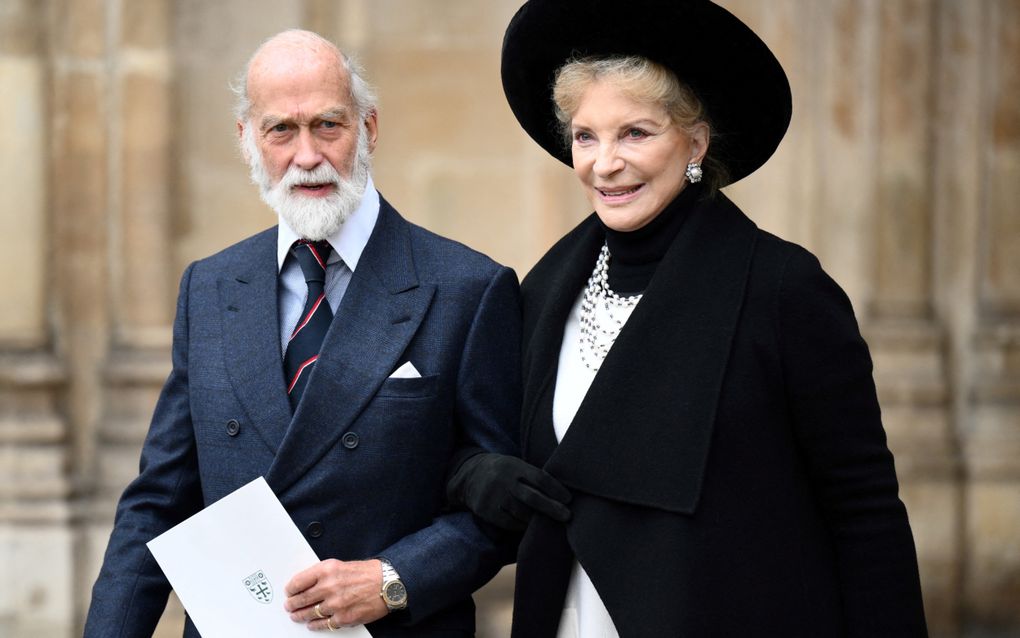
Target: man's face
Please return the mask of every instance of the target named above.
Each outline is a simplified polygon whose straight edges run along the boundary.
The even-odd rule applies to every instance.
[[[252,170],[252,178],[259,186],[263,198],[293,229],[306,238],[316,240],[330,236],[357,207],[366,184],[370,161],[369,156],[377,138],[375,113],[361,120],[351,99],[347,75],[337,59],[329,55],[271,51],[252,65],[248,80],[251,113],[248,121],[238,123],[243,148]]]
[[[256,143],[271,181],[275,186],[291,166],[310,172],[324,162],[329,163],[342,178],[349,178],[356,153],[359,117],[351,101],[347,74],[335,61],[323,57],[301,56],[289,57],[278,55],[262,64],[253,66],[248,85],[252,108],[250,120]],[[335,187],[329,184],[309,184],[296,187],[293,193],[308,197],[326,197]],[[368,135],[369,151],[373,150],[376,137],[375,116],[371,115],[365,122]]]

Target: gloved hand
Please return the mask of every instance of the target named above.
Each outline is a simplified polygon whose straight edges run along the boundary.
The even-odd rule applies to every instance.
[[[464,505],[482,519],[501,528],[513,531],[524,530],[535,510],[562,523],[570,519],[570,511],[566,506],[571,497],[570,491],[545,471],[517,457],[494,453],[479,453],[463,462],[450,479],[447,486],[447,496],[451,503]]]

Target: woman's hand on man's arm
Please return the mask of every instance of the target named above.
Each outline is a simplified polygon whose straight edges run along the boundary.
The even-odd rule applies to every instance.
[[[513,456],[493,453],[480,453],[464,461],[451,477],[447,486],[447,495],[451,503],[465,506],[485,521],[507,530],[519,531],[525,528],[534,513],[538,512],[560,522],[566,522],[571,516],[567,505],[572,497],[570,491],[545,471]]]

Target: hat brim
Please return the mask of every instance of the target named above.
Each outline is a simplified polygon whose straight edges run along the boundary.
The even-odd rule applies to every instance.
[[[511,109],[524,130],[549,153],[567,165],[572,165],[571,153],[560,132],[552,99],[552,88],[556,72],[567,60],[591,56],[640,55],[665,66],[694,91],[706,108],[713,129],[712,154],[728,167],[728,184],[747,176],[765,163],[775,151],[789,126],[792,110],[791,88],[784,70],[769,48],[750,28],[726,10],[706,0],[629,0],[529,0],[519,9],[508,26],[503,43],[501,70],[503,87]]]

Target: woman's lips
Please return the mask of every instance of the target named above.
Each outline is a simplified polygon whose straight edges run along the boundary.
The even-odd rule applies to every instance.
[[[606,188],[595,187],[595,189],[601,199],[606,203],[615,204],[626,203],[637,197],[640,192],[643,188],[645,184],[639,184],[620,187]]]

